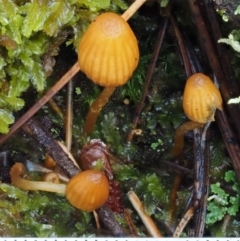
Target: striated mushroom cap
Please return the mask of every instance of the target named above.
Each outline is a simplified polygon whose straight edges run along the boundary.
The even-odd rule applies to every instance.
[[[66,197],[71,204],[75,207],[83,211],[87,211],[89,212],[99,208],[105,203],[108,198],[109,194],[109,184],[107,178],[103,172],[97,170],[93,170],[89,170],[83,171],[71,178],[66,187]]]
[[[139,51],[136,37],[135,36],[128,23],[120,16],[114,13],[104,13],[98,16],[90,25],[81,40],[78,49],[78,60],[81,70],[95,83],[105,87],[111,86],[115,87],[124,85],[132,75],[138,64],[139,60]]]
[[[183,108],[185,113],[190,120],[201,123],[205,123],[209,121],[214,121],[214,115],[216,109],[222,110],[222,98],[219,90],[214,84],[209,77],[201,73],[196,73],[189,78],[186,83],[184,92],[183,97]]]

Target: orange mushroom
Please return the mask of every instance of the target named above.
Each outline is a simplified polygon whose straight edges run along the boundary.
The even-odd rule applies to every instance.
[[[104,173],[100,171],[92,169],[89,169],[78,174],[71,178],[66,187],[66,196],[70,203],[75,207],[84,211],[88,211],[89,212],[95,210],[103,205],[107,201],[109,194],[109,185],[108,180]]]
[[[219,90],[214,84],[209,77],[201,73],[196,73],[191,76],[188,79],[185,86],[183,97],[183,107],[184,111],[187,116],[191,121],[185,123],[178,127],[175,134],[174,139],[174,145],[172,151],[173,156],[176,157],[180,155],[184,146],[184,136],[187,132],[196,128],[203,127],[204,124],[215,120],[214,116],[216,109],[222,110],[222,98]]]
[[[88,135],[91,133],[94,127],[96,119],[103,106],[108,102],[109,98],[113,93],[116,87],[124,85],[132,75],[138,64],[139,60],[139,51],[136,37],[127,22],[120,16],[114,13],[109,12],[100,15],[92,22],[82,38],[78,48],[78,60],[81,70],[95,83],[105,87],[103,91],[97,99],[93,103],[88,113],[84,127],[84,132]]]
[[[24,190],[38,190],[57,193],[60,194],[65,195],[69,202],[75,207],[83,211],[92,211],[100,207],[107,201],[109,194],[109,185],[108,180],[104,173],[98,170],[90,169],[79,173],[70,179],[67,185],[59,183],[55,175],[51,179],[52,173],[48,173],[44,178],[44,181],[33,181],[25,179],[26,170],[25,166],[21,163],[15,163],[11,169],[10,174],[12,183],[16,186]]]
[[[209,77],[201,73],[196,73],[189,78],[186,83],[184,92],[183,97],[183,108],[185,113],[190,120],[201,123],[206,123],[209,121],[214,121],[214,115],[216,109],[222,110],[222,98],[219,90],[214,84]]]

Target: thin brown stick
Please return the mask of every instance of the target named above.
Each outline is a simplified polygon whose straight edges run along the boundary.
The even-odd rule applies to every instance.
[[[177,173],[174,177],[169,198],[169,223],[168,225],[172,228],[174,228],[176,226],[177,214],[178,204],[177,206],[178,200],[178,192],[180,189],[183,177],[183,175],[179,173]]]
[[[194,208],[192,207],[191,206],[187,212],[186,212],[184,216],[179,223],[173,235],[173,237],[179,237],[181,234],[183,230],[188,223],[189,221],[192,217],[194,213]]]
[[[152,57],[151,62],[150,62],[146,78],[145,83],[143,88],[144,88],[141,99],[136,108],[135,112],[135,116],[133,120],[132,127],[132,128],[129,133],[127,138],[127,142],[131,142],[134,135],[134,130],[136,127],[138,123],[141,111],[142,111],[146,97],[148,92],[148,88],[151,80],[158,57],[162,44],[163,40],[168,24],[168,17],[167,17],[163,19],[163,23],[159,30],[158,36],[156,42]]]
[[[201,0],[204,4],[205,8],[204,9],[207,14],[208,18],[209,21],[208,21],[211,28],[211,36],[213,37],[214,45],[215,46],[218,53],[220,63],[222,67],[224,73],[225,79],[227,79],[228,90],[231,94],[233,96],[239,96],[240,94],[239,84],[236,80],[236,79],[232,65],[229,57],[229,53],[225,45],[223,44],[219,44],[218,41],[219,39],[223,38],[222,32],[219,23],[217,16],[216,11],[213,5],[213,1],[207,0]],[[238,111],[238,114],[240,114],[240,111]],[[239,105],[238,108],[240,107]]]
[[[178,27],[178,25],[175,19],[171,14],[170,17],[171,24],[173,28],[175,35],[177,39],[178,45],[180,50],[183,63],[185,70],[185,72],[187,76],[187,78],[191,76],[192,75],[192,71],[190,61],[188,56],[186,47],[185,46],[183,38]]]
[[[208,128],[211,122],[208,122],[205,126],[203,132],[199,129],[194,129],[194,155],[195,163],[194,161],[195,166],[194,170],[195,170],[194,190],[193,199],[193,208],[199,210],[194,214],[194,218],[195,228],[194,226],[195,233],[194,237],[202,237],[204,233],[207,201],[208,192],[209,188],[209,145],[206,145],[207,133]]]
[[[80,69],[79,64],[77,63],[75,63],[72,67],[56,84],[39,100],[21,117],[12,125],[8,133],[9,134],[1,135],[0,138],[0,145],[2,144],[10,137],[27,121],[44,105],[64,86]]]
[[[152,237],[162,237],[162,235],[158,228],[156,226],[152,219],[149,215],[147,215],[141,202],[138,197],[135,193],[134,191],[129,191],[127,194],[128,198],[132,204],[139,215],[145,226],[148,231]]]
[[[72,132],[73,114],[73,83],[71,80],[68,84],[67,89],[67,95],[66,99],[67,99],[66,107],[65,124],[65,143],[68,150],[71,151],[72,141]]]
[[[126,21],[130,20],[128,19],[131,18],[134,13],[147,1],[145,0],[137,0],[135,1],[134,1],[132,5],[122,14],[122,19],[123,17]]]
[[[48,102],[48,103],[53,110],[61,119],[62,121],[64,118],[64,114],[62,110],[55,101],[51,98]]]
[[[38,142],[45,151],[50,156],[55,160],[58,165],[66,174],[69,178],[77,174],[80,170],[75,164],[69,156],[59,144],[56,140],[53,139],[51,135],[50,135],[44,130],[39,122],[33,118],[32,118],[26,122],[22,127],[25,133],[29,134],[33,138]]]
[[[224,107],[222,111],[216,111],[216,118],[218,122],[227,150],[232,162],[232,164],[238,180],[240,184],[240,148],[236,140],[233,132],[227,119],[225,109],[224,111]]]

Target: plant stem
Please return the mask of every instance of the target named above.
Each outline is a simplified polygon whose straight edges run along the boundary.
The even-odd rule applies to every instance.
[[[115,91],[116,87],[105,87],[101,94],[99,96],[92,104],[89,111],[83,128],[83,132],[87,135],[90,135],[92,132],[94,128],[96,120],[100,112],[105,105],[108,101],[110,97],[113,93]]]
[[[143,205],[134,191],[129,191],[127,194],[128,198],[132,204],[139,215],[149,233],[150,233],[152,237],[162,237],[162,235],[158,228],[157,228],[155,224],[149,215],[146,214],[144,210]]]
[[[67,95],[66,99],[67,99],[65,119],[65,140],[66,146],[69,151],[71,151],[72,141],[72,133],[73,115],[73,84],[72,80],[70,81],[69,82],[67,88]]]
[[[147,1],[145,0],[136,0],[122,15],[122,19],[123,17],[126,21],[130,20],[128,19],[131,18],[134,13]]]
[[[191,121],[187,121],[189,122],[184,123],[176,129],[176,131],[174,137],[174,145],[172,149],[172,153],[175,158],[179,157],[181,154],[184,147],[184,137],[187,132],[196,128],[202,127],[205,124]]]

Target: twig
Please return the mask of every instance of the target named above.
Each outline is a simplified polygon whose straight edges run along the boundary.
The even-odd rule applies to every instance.
[[[194,213],[194,208],[192,207],[190,207],[187,212],[186,212],[184,216],[179,223],[173,235],[173,237],[179,237],[181,234],[183,230],[188,223],[189,221],[192,217]]]
[[[227,150],[232,162],[233,167],[237,177],[239,184],[240,182],[240,148],[236,140],[232,130],[229,124],[224,108],[223,109],[222,111],[216,111],[216,118],[218,122]]]
[[[31,136],[45,149],[46,153],[54,159],[59,166],[66,174],[69,178],[75,175],[79,172],[79,168],[72,162],[72,160],[69,156],[55,140],[42,128],[40,123],[36,120],[32,118],[22,126],[22,128],[25,132]]]
[[[181,34],[176,21],[174,17],[171,14],[170,18],[171,24],[175,33],[175,35],[177,39],[178,44],[181,54],[181,58],[182,56],[183,63],[187,77],[190,77],[192,75],[192,71],[191,66],[185,45]]]
[[[195,160],[194,165],[195,163],[195,174],[193,202],[193,207],[199,211],[194,214],[195,230],[195,237],[202,237],[204,232],[205,222],[206,209],[208,192],[209,188],[209,154],[208,156],[209,149],[209,145],[205,145],[206,139],[207,130],[211,122],[208,122],[205,126],[203,132],[199,129],[194,129],[194,136],[195,148],[194,152],[195,156],[194,158]]]
[[[69,82],[67,88],[67,95],[66,99],[67,99],[66,107],[65,124],[65,143],[68,150],[71,151],[72,141],[72,131],[73,113],[73,84],[72,80],[70,81]]]
[[[143,90],[142,96],[140,102],[137,104],[133,121],[132,126],[132,128],[129,133],[127,138],[127,142],[131,142],[134,135],[134,130],[136,127],[138,123],[141,111],[142,111],[146,96],[147,96],[148,90],[149,85],[151,80],[158,57],[163,40],[168,24],[168,17],[167,17],[163,19],[163,23],[160,28],[159,31],[155,46],[150,64],[148,70],[144,85]]]
[[[114,235],[116,237],[124,237],[128,236],[126,234],[121,227],[117,222],[112,211],[105,205],[103,206],[97,210],[96,210],[98,214],[100,219],[105,226],[106,227],[111,231],[112,235]]]
[[[178,198],[178,192],[180,189],[183,177],[183,175],[179,173],[177,173],[174,177],[174,178],[171,189],[169,200],[169,222],[168,226],[172,228],[176,225],[177,215],[177,210],[178,204],[177,206]]]
[[[137,196],[133,191],[129,191],[127,194],[128,198],[132,204],[139,215],[145,226],[148,231],[152,237],[162,237],[162,235],[158,228],[157,228],[155,224],[149,215],[146,214],[144,210],[143,206],[141,202]]]
[[[130,20],[128,19],[131,18],[134,13],[147,1],[145,0],[137,0],[135,1],[134,1],[132,5],[122,14],[122,19],[123,17],[126,21]]]
[[[127,222],[130,230],[131,230],[131,233],[135,236],[133,237],[137,237],[140,235],[138,235],[136,226],[135,226],[131,217],[131,211],[128,209],[124,209],[124,215]]]
[[[64,118],[64,114],[60,107],[59,107],[55,101],[51,98],[48,102],[48,103],[50,106],[54,111],[61,119],[62,121]]]
[[[226,46],[222,44],[219,44],[218,41],[219,39],[223,38],[223,36],[220,27],[219,22],[216,15],[216,11],[213,5],[213,1],[206,0],[202,0],[203,4],[204,2],[205,9],[204,9],[206,13],[207,13],[209,26],[211,27],[211,35],[213,38],[214,42],[214,46],[215,46],[218,53],[220,63],[223,70],[224,75],[227,80],[228,91],[230,92],[232,96],[238,96],[240,95],[240,91],[238,81],[237,83],[236,78],[234,72],[233,67],[230,61],[228,52]],[[238,111],[239,115],[240,111]]]

